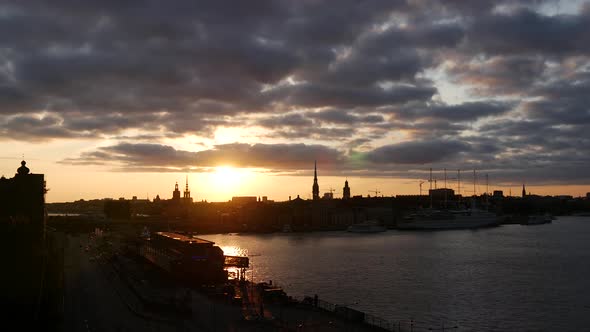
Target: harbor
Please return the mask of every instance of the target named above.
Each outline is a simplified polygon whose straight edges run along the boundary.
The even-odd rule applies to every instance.
[[[342,305],[332,304],[317,297],[293,297],[288,295],[283,288],[271,282],[255,282],[245,279],[246,273],[237,273],[241,278],[231,279],[226,282],[179,279],[173,272],[162,268],[163,264],[161,258],[146,259],[148,251],[151,256],[156,250],[140,250],[130,247],[128,237],[96,229],[94,233],[70,236],[67,258],[72,268],[74,257],[78,264],[99,273],[93,277],[101,279],[94,282],[108,284],[105,294],[112,293],[112,302],[116,297],[126,308],[125,312],[135,318],[120,324],[127,326],[135,321],[142,321],[137,326],[143,325],[148,326],[147,330],[218,331],[319,331],[327,330],[342,331],[400,331],[401,322],[393,323]],[[80,298],[74,298],[66,295],[66,310],[79,310],[81,306],[75,304],[84,300]],[[236,264],[238,256],[229,256],[227,268],[245,269],[243,262]],[[176,241],[183,242],[189,239],[177,233],[168,232],[156,236],[174,236]],[[199,245],[211,246],[213,242],[190,236],[191,241]],[[94,329],[106,326],[98,317],[96,322],[83,322]],[[70,322],[69,330],[81,322]],[[66,278],[67,283],[71,282],[70,278]],[[70,277],[75,271],[69,271]],[[101,306],[100,302],[92,305]]]
[[[587,281],[590,270],[582,261],[589,259],[586,240],[590,233],[590,219],[583,217],[559,217],[551,223],[533,226],[514,224],[490,228],[423,232],[390,230],[372,234],[362,234],[346,232],[331,232],[292,234],[221,234],[203,236],[225,249],[260,254],[252,259],[255,280],[272,280],[282,286],[289,295],[297,298],[312,297],[315,293],[323,301],[347,306],[394,324],[414,322],[417,331],[446,327],[458,326],[457,331],[488,331],[553,330],[573,331],[582,326],[590,326]]]

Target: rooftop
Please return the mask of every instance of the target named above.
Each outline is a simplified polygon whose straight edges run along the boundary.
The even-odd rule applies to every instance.
[[[214,242],[199,238],[191,236],[192,235],[184,235],[179,233],[169,232],[156,232],[156,234],[165,237],[178,241],[179,241],[191,244],[209,244],[213,246]]]

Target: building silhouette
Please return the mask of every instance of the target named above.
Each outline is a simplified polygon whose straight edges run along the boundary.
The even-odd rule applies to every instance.
[[[523,184],[522,191],[522,196],[523,198],[526,197],[526,193],[525,184]]]
[[[45,227],[46,214],[45,203],[46,186],[44,174],[33,174],[23,160],[14,177],[10,178],[0,177],[0,259],[3,265],[0,281],[2,288],[2,315],[4,326],[18,326],[20,330],[33,331],[59,331],[58,325],[61,320],[61,312],[63,296],[63,261],[64,235]]]
[[[184,203],[192,203],[192,200],[189,188],[188,181],[188,175],[186,178],[186,184],[183,196],[183,199]]]
[[[343,188],[343,199],[350,199],[350,188],[348,184],[348,183],[347,179]]]
[[[179,202],[181,197],[180,196],[180,190],[179,192],[178,182],[175,183],[175,188],[173,192],[172,199],[174,201]]]
[[[26,161],[23,160],[14,177],[10,179],[4,177],[0,178],[0,219],[8,221],[12,223],[30,225],[42,231],[45,226],[45,196],[46,190],[44,176],[43,174],[32,174],[26,165]]]
[[[313,200],[319,200],[320,196],[319,195],[319,187],[317,177],[317,161],[315,161],[314,164],[314,180],[312,188],[312,194]]]

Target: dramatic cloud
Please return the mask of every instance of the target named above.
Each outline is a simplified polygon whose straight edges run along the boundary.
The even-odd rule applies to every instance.
[[[562,168],[579,177],[577,169],[590,167],[584,152],[590,147],[590,6],[559,0],[521,0],[439,1],[435,0],[303,1],[278,0],[232,1],[183,0],[166,3],[154,0],[134,1],[8,0],[0,5],[0,139],[41,143],[51,140],[86,140],[89,145],[67,164],[104,164],[114,169],[163,170],[212,167],[224,162],[238,166],[292,171],[307,169],[314,158],[335,164],[334,171],[409,176],[403,172],[430,164],[485,168],[519,181],[525,173],[539,180],[543,169],[549,175],[543,180],[570,181],[556,170]],[[178,150],[188,142],[199,144],[194,151]]]
[[[396,144],[383,146],[372,151],[367,154],[367,159],[372,162],[376,163],[403,164],[428,164],[440,162],[444,160],[451,160],[459,153],[470,150],[469,145],[458,141],[414,141]]]
[[[245,144],[239,143],[218,145],[211,149],[195,152],[180,150],[168,145],[141,143],[121,143],[116,145],[99,148],[94,151],[87,152],[78,158],[67,159],[62,162],[68,164],[108,164],[122,166],[127,170],[133,170],[133,166],[139,166],[143,172],[151,167],[155,167],[159,170],[163,167],[171,167],[170,172],[175,169],[202,168],[209,168],[219,166],[227,166],[257,168],[272,168],[282,170],[295,170],[309,168],[312,160],[317,160],[328,164],[341,162],[344,156],[335,149],[326,146],[318,145],[292,144]]]

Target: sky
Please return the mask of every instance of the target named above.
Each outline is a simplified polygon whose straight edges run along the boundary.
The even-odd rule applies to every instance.
[[[491,190],[520,193],[524,182],[531,193],[583,195],[590,190],[590,33],[590,3],[582,1],[516,0],[406,0],[342,1],[302,0],[213,1],[9,0],[0,2],[0,173],[12,177],[23,156],[32,172],[46,174],[49,202],[109,197],[170,198],[176,181],[183,188],[187,179],[195,200],[223,201],[239,195],[264,196],[278,201],[294,197],[310,198],[314,163],[317,159],[320,193],[331,191],[338,197],[347,178],[353,195],[383,195],[416,194],[428,188],[429,171],[432,167],[438,188],[444,186],[444,169],[447,169],[447,186],[472,195],[475,169],[476,194],[485,191],[485,174]],[[462,188],[457,188],[457,170],[461,170]]]

